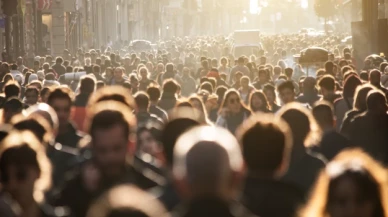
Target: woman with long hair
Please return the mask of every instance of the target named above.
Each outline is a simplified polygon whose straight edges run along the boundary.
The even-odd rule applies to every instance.
[[[301,211],[301,217],[388,217],[387,184],[387,172],[383,167],[369,156],[358,149],[343,151],[331,162],[326,167],[321,173],[312,192],[311,197],[307,204]]]
[[[346,113],[347,112],[352,109],[352,107],[354,99],[354,94],[358,86],[362,84],[361,79],[357,76],[352,75],[345,79],[343,91],[342,98],[336,101],[335,100],[334,107],[335,115],[337,119],[336,125],[338,130],[340,130],[342,123]]]
[[[260,112],[269,113],[271,112],[271,108],[265,95],[262,91],[256,90],[251,93],[249,99],[249,107],[252,112]]]
[[[220,107],[219,114],[216,123],[216,125],[226,128],[230,131],[230,132],[235,133],[237,127],[241,125],[241,123],[251,115],[251,111],[245,106],[239,94],[239,92],[234,89],[229,89],[225,94],[225,95],[224,99]]]
[[[138,77],[140,78],[139,83],[139,91],[146,91],[148,86],[155,81],[150,80],[149,77],[149,72],[147,68],[145,67],[143,67],[139,69]]]
[[[346,136],[349,136],[349,126],[354,117],[366,111],[367,109],[366,99],[369,92],[376,89],[375,87],[369,84],[363,84],[365,85],[358,86],[354,94],[354,98],[353,109],[351,110],[346,113],[341,126],[340,127],[340,133]]]

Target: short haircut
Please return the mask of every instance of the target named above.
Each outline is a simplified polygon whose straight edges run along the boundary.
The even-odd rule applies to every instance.
[[[318,101],[314,106],[312,110],[313,115],[318,124],[322,127],[321,128],[328,125],[333,125],[334,117],[334,109],[331,103],[324,101]]]
[[[80,93],[82,93],[89,94],[94,92],[95,90],[96,83],[95,79],[89,76],[86,76],[82,78],[80,82]]]
[[[211,83],[209,82],[205,82],[201,84],[200,89],[201,90],[205,90],[209,92],[210,94],[213,93],[213,87]]]
[[[23,104],[19,98],[15,97],[12,97],[5,101],[5,102],[3,106],[4,111],[6,112],[11,111],[11,112],[22,111],[23,107]]]
[[[4,91],[6,99],[13,97],[19,97],[21,89],[20,88],[19,84],[17,82],[13,81],[8,81],[10,82],[7,82],[4,88]]]
[[[100,73],[101,69],[102,68],[98,65],[94,65],[93,68],[93,72],[96,73]]]
[[[292,90],[293,92],[295,91],[295,87],[292,81],[286,81],[282,83],[278,86],[278,88],[277,89],[280,94],[283,90],[288,89]]]
[[[293,69],[288,67],[288,68],[285,69],[285,75],[288,77],[292,77],[292,76],[294,72],[294,70]]]
[[[134,97],[135,99],[136,104],[138,108],[143,109],[147,109],[149,106],[150,102],[149,95],[148,97],[147,93],[140,91],[141,92],[137,92]]]
[[[63,63],[63,58],[61,57],[57,57],[56,59],[56,63],[61,64]]]
[[[170,93],[176,93],[178,89],[177,82],[172,79],[168,79],[164,82],[163,87],[163,92]]]
[[[319,80],[318,84],[320,87],[325,89],[329,91],[335,91],[335,80],[333,76],[331,75],[325,75]]]
[[[272,174],[279,172],[284,173],[288,169],[286,168],[282,168],[285,162],[288,167],[288,164],[292,147],[292,138],[291,131],[286,122],[279,118],[269,114],[258,113],[253,115],[244,122],[238,129],[236,135],[242,147],[243,155],[244,159],[249,170],[253,172],[268,172]],[[279,171],[280,169],[284,169],[285,171]],[[262,139],[256,139],[260,137]],[[283,175],[281,174],[277,174],[275,175]]]
[[[125,138],[132,139],[131,135],[135,135],[136,125],[136,120],[132,112],[125,104],[115,101],[106,101],[100,102],[92,106],[89,111],[87,117],[86,124],[88,131],[87,131],[92,138],[95,138],[96,131],[100,129],[109,129],[117,125],[122,126],[124,130]]]
[[[50,142],[52,134],[50,124],[47,120],[42,117],[38,116],[25,117],[21,116],[14,116],[16,117],[12,118],[11,123],[12,124],[14,129],[21,131],[26,130],[31,132],[35,135],[37,139],[45,145],[49,142]]]
[[[31,86],[29,87],[27,87],[25,91],[25,95],[27,92],[34,92],[38,97],[40,95],[39,92],[38,88]]]
[[[48,98],[47,103],[48,104],[51,106],[54,100],[57,99],[65,99],[69,101],[70,105],[72,104],[71,91],[69,88],[65,87],[57,87],[59,88],[55,88],[50,94]]]
[[[90,107],[94,105],[99,102],[105,101],[109,101],[114,100],[112,101],[120,102],[124,104],[128,107],[132,109],[134,109],[136,104],[135,103],[134,98],[129,94],[127,94],[128,90],[121,86],[107,86],[105,87],[100,89],[93,93],[89,99],[88,103],[88,107]]]
[[[45,94],[47,93],[51,93],[51,89],[49,87],[45,87],[41,90],[40,95],[41,96],[47,95]]]
[[[154,86],[149,86],[147,89],[147,94],[149,95],[150,101],[158,101],[161,95],[160,89],[158,87]]]
[[[378,90],[372,90],[368,93],[367,97],[366,102],[368,110],[375,110],[380,108],[383,106],[387,106],[387,102],[385,94],[382,91]]]

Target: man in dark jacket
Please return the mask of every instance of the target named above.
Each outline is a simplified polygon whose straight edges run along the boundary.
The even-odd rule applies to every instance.
[[[56,62],[52,67],[52,68],[56,73],[58,76],[58,77],[66,73],[66,69],[64,65],[63,67],[63,59],[62,57],[58,57],[56,58]]]
[[[350,142],[342,135],[336,131],[335,126],[335,121],[334,117],[333,106],[329,102],[321,101],[314,106],[312,111],[314,116],[320,127],[323,132],[323,135],[320,144],[317,148],[319,153],[323,154],[328,160],[332,160],[336,155],[344,149],[350,147]]]
[[[197,216],[208,217],[220,216],[229,217],[246,216],[244,217],[254,216],[240,204],[235,201],[241,183],[239,181],[242,175],[243,167],[243,160],[239,144],[234,136],[225,129],[209,126],[200,126],[191,129],[182,135],[177,141],[174,153],[173,174],[179,186],[180,192],[184,200],[183,204],[175,209],[176,216],[183,217],[193,217]]]
[[[67,182],[57,200],[55,205],[65,206],[69,207],[74,217],[84,217],[92,202],[108,189],[121,184],[132,184],[144,189],[148,189],[157,185],[136,169],[132,164],[128,162],[128,157],[133,159],[134,153],[133,141],[131,139],[131,134],[135,131],[136,125],[136,121],[131,109],[122,103],[110,100],[108,101],[100,102],[93,106],[92,113],[87,121],[91,125],[89,133],[91,138],[90,143],[90,152],[92,155],[91,160],[85,163],[81,169],[81,173],[75,175],[72,179]]]
[[[196,84],[194,79],[190,74],[190,69],[186,67],[184,68],[183,69],[183,73],[181,78],[182,82],[181,93],[182,96],[188,97],[195,92],[196,88]]]
[[[299,206],[303,204],[305,198],[303,191],[296,186],[282,181],[279,177],[283,175],[288,169],[289,158],[292,145],[291,134],[289,127],[285,122],[268,114],[253,115],[239,128],[237,135],[242,146],[243,156],[248,170],[248,174],[245,180],[242,200],[249,210],[255,214],[262,217],[294,217],[297,213]]]
[[[316,86],[316,82],[315,78],[311,77],[306,77],[303,81],[303,92],[298,98],[297,96],[297,101],[301,103],[307,103],[311,106],[313,106],[315,102],[321,99],[321,97],[322,96],[318,95],[318,92],[315,87]]]
[[[168,117],[166,111],[165,111],[158,106],[158,102],[161,95],[159,87],[151,86],[147,88],[147,93],[149,97],[150,101],[150,105],[149,110],[150,113],[155,115],[164,121],[168,121]]]
[[[57,187],[62,184],[65,173],[71,169],[71,165],[75,163],[75,156],[78,152],[78,144],[80,140],[84,135],[82,133],[78,132],[74,125],[70,121],[70,114],[72,105],[72,101],[70,97],[70,90],[67,88],[57,88],[49,95],[48,100],[48,104],[55,110],[58,117],[59,125],[57,136],[55,140],[56,143],[60,144],[60,150],[55,149],[49,150],[49,155],[52,161],[54,174],[53,173],[54,181],[54,187]]]
[[[148,95],[144,92],[139,92],[135,94],[135,101],[137,106],[136,113],[136,117],[138,126],[141,127],[145,126],[145,124],[152,120],[152,121],[159,122],[160,125],[163,125],[163,121],[155,115],[150,113],[149,110],[150,101]]]

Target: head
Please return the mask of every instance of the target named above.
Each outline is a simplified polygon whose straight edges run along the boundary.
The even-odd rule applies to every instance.
[[[303,81],[303,86],[302,84],[304,92],[310,92],[310,93],[314,91],[315,91],[316,83],[316,79],[312,77],[306,77]]]
[[[146,192],[137,188],[132,185],[120,185],[111,189],[94,202],[90,208],[86,217],[150,217],[169,216],[163,205],[156,199]]]
[[[148,94],[144,92],[137,92],[134,97],[137,107],[137,109],[140,113],[140,111],[145,112],[143,111],[148,111],[150,103],[150,100]]]
[[[207,116],[207,112],[204,105],[203,100],[197,96],[192,96],[189,98],[189,102],[193,105],[193,107],[196,109],[200,112],[204,114],[206,116]]]
[[[240,187],[243,173],[243,160],[240,147],[235,137],[226,129],[208,126],[201,126],[189,130],[179,137],[174,150],[174,155],[173,174],[177,184],[180,194],[187,200],[205,196],[215,196],[227,201],[233,199]]]
[[[242,72],[237,72],[234,77],[234,81],[238,84],[240,83],[241,79],[243,76]]]
[[[334,63],[330,61],[329,61],[325,63],[325,68],[326,74],[330,75],[335,76],[334,69]]]
[[[60,87],[53,90],[52,91],[49,96],[47,102],[55,111],[57,115],[59,122],[59,127],[63,129],[67,127],[69,123],[72,105],[72,101],[71,90],[68,88],[64,87]]]
[[[47,147],[47,146],[54,138],[54,136],[49,124],[44,118],[39,116],[25,117],[23,115],[19,115],[12,118],[10,123],[11,123],[14,129],[20,131],[29,131],[34,134],[34,135],[39,141],[43,146]]]
[[[81,94],[87,94],[87,95],[91,94],[95,91],[96,87],[96,82],[94,78],[90,76],[86,76],[82,78],[80,82],[80,87],[79,89]]]
[[[93,160],[102,175],[103,178],[109,180],[114,180],[121,176],[127,165],[134,154],[134,149],[136,120],[128,106],[122,103],[115,101],[104,101],[94,104],[90,109],[86,118],[88,132],[91,137],[91,150],[93,154]]]
[[[285,69],[285,74],[289,80],[292,78],[294,71],[293,69],[288,67],[288,68]]]
[[[147,79],[149,74],[148,69],[145,67],[143,67],[139,69],[139,77],[142,79]]]
[[[18,97],[12,97],[5,101],[5,102],[3,106],[3,123],[7,124],[10,123],[11,119],[15,116],[22,113],[23,109],[23,104]]]
[[[59,122],[58,117],[55,111],[52,107],[45,103],[40,103],[29,107],[25,112],[26,116],[29,117],[33,118],[36,117],[45,119],[49,125],[48,125],[50,129],[49,130],[55,134],[57,133],[59,125]]]
[[[122,67],[118,67],[114,69],[114,73],[113,76],[116,81],[120,81],[123,80],[124,71],[125,71]]]
[[[225,96],[220,108],[220,110],[224,109],[225,107],[230,113],[235,114],[236,114],[240,112],[242,108],[242,103],[243,105],[241,98],[239,94],[236,90],[232,89],[229,89],[225,94]]]
[[[318,84],[321,90],[322,95],[325,97],[329,95],[334,93],[335,91],[335,78],[333,76],[329,75],[325,75],[319,80]]]
[[[11,133],[4,139],[0,148],[0,173],[1,183],[4,191],[10,194],[15,201],[19,202],[24,201],[28,198],[33,198],[37,201],[41,202],[44,197],[44,192],[50,187],[51,181],[51,165],[46,155],[46,152],[43,145],[39,142],[33,134],[27,131],[20,132],[16,131]]]
[[[366,84],[358,86],[355,92],[354,99],[353,109],[356,110],[363,112],[367,110],[367,108],[366,99],[369,92],[373,90],[377,90],[375,87],[369,84]]]
[[[369,81],[372,85],[376,86],[380,86],[381,84],[381,72],[379,70],[375,69],[376,70],[372,70],[369,75]]]
[[[277,89],[281,100],[284,104],[287,104],[295,101],[295,96],[296,98],[294,83],[293,85],[292,81],[285,81],[279,85]]]
[[[167,79],[164,83],[163,86],[163,94],[167,93],[170,94],[175,94],[177,92],[178,88],[178,86],[175,80],[171,79]]]
[[[32,106],[30,105],[34,105],[38,103],[40,94],[39,90],[35,87],[28,87],[25,91],[25,102],[26,104]]]
[[[343,96],[347,98],[353,98],[354,96],[354,94],[358,86],[362,84],[362,83],[359,77],[354,75],[351,75],[345,80],[343,90]]]
[[[63,62],[63,58],[61,57],[57,57],[56,60],[56,64],[62,64]],[[50,62],[49,61],[49,63],[50,63]]]
[[[263,91],[266,96],[269,103],[269,104],[276,103],[276,95],[275,88],[274,86],[270,84],[266,84],[263,89]]]
[[[366,100],[367,107],[367,111],[376,114],[386,114],[387,112],[388,107],[387,106],[387,100],[385,95],[382,91],[378,90],[373,90],[368,93]]]
[[[260,111],[262,112],[266,112],[270,110],[270,106],[268,102],[267,98],[263,92],[258,90],[256,90],[250,94],[249,101],[250,108],[252,112],[256,112]]]
[[[250,82],[250,80],[248,76],[243,76],[240,80],[241,87],[244,88],[249,88]]]
[[[388,211],[386,206],[387,202],[387,195],[385,169],[368,155],[357,149],[343,151],[333,159],[320,174],[313,190],[311,196],[301,214],[305,217],[310,216],[353,217],[367,217],[388,216]]]
[[[334,128],[335,122],[334,110],[333,105],[332,106],[329,102],[323,101],[318,101],[314,106],[312,112],[313,115],[315,119],[322,131],[327,130],[331,130]]]
[[[309,110],[300,103],[291,103],[281,108],[278,112],[277,115],[285,120],[291,129],[293,136],[293,141],[294,147],[302,147],[306,146],[307,147],[313,145],[318,144],[320,137],[320,130],[310,110]]]

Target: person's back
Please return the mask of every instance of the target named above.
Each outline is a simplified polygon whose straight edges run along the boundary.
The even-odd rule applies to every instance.
[[[290,151],[292,147],[291,133],[289,128],[285,122],[278,118],[268,114],[257,114],[250,117],[239,129],[237,133],[238,138],[242,147],[244,159],[248,170],[244,185],[242,201],[245,206],[256,215],[263,217],[293,217],[297,214],[298,208],[304,201],[304,193],[297,186],[283,181],[279,178],[287,171],[287,167],[281,166],[288,164]],[[257,140],[258,136],[263,139]]]
[[[52,67],[58,76],[60,76],[66,73],[66,68],[62,65],[63,61],[64,60],[60,57],[59,56],[56,60],[56,62]]]
[[[175,94],[176,94],[178,88],[177,84],[174,80],[168,79],[170,80],[166,80],[163,86],[163,91],[161,97],[161,98],[158,103],[158,106],[162,108],[163,110],[168,112],[170,110],[174,107],[177,101]]]

